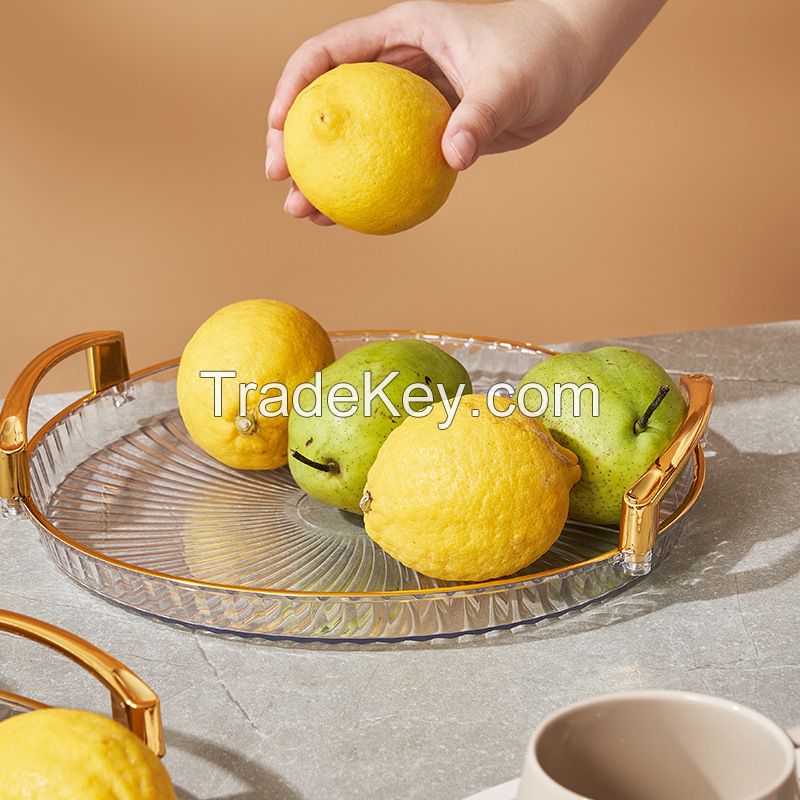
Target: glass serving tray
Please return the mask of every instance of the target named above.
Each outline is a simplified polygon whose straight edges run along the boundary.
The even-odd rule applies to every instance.
[[[121,332],[82,334],[55,345],[32,362],[15,382],[4,406],[0,434],[0,489],[7,514],[24,511],[38,524],[45,549],[62,570],[85,587],[111,601],[168,621],[220,632],[279,639],[336,642],[390,642],[481,633],[537,621],[577,609],[630,585],[666,556],[675,545],[683,518],[695,502],[705,479],[701,440],[711,408],[713,387],[706,375],[680,378],[690,407],[687,419],[669,447],[621,501],[623,511],[619,528],[568,522],[560,538],[542,558],[514,576],[476,584],[453,584],[422,576],[392,559],[365,535],[360,517],[319,504],[296,487],[287,468],[266,472],[238,471],[217,463],[190,440],[177,410],[175,381],[178,359],[129,375]],[[463,335],[364,331],[331,334],[338,355],[364,343],[389,338],[424,338],[451,353],[470,371],[476,393],[501,380],[516,383],[532,365],[553,352],[523,343]],[[92,392],[50,419],[29,442],[26,433],[27,408],[39,379],[59,360],[86,349]]]

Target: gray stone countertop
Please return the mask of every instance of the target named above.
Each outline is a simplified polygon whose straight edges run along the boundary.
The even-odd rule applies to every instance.
[[[800,721],[800,321],[614,341],[641,349],[671,370],[711,373],[717,384],[717,400],[708,440],[708,479],[698,506],[690,513],[677,549],[653,575],[615,598],[544,624],[495,635],[409,645],[303,646],[223,638],[154,621],[110,604],[78,587],[49,561],[31,521],[0,519],[0,607],[35,616],[73,631],[121,659],[157,690],[161,698],[168,750],[165,760],[183,800],[419,799],[455,800],[518,775],[528,734],[545,715],[566,704],[592,695],[641,688],[676,688],[723,695],[753,707],[787,727]],[[0,687],[50,703],[108,711],[105,691],[69,662],[30,642],[3,635],[0,639]],[[50,395],[35,400],[33,420],[41,422],[66,404],[66,395]],[[584,349],[600,345],[590,341],[569,348]]]

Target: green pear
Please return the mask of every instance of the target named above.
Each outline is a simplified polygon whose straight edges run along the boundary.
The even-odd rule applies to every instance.
[[[442,396],[453,399],[472,392],[470,375],[457,360],[433,344],[420,340],[407,339],[372,342],[348,352],[320,373],[321,395],[314,414],[316,399],[310,388],[302,390],[289,416],[288,433],[290,470],[296,482],[307,494],[324,503],[357,513],[369,470],[386,438],[408,415],[403,404],[404,393],[411,384],[422,384],[409,395],[419,399],[408,407],[418,412],[442,400]],[[330,390],[338,384],[348,384],[354,388],[355,395],[348,406],[346,389],[338,389],[334,396],[345,399],[334,407],[341,411],[355,410],[351,417],[335,415],[329,405]],[[394,408],[389,407],[380,396],[366,399],[365,379],[368,372],[371,388],[378,387],[393,371],[398,374],[385,385],[384,393]],[[423,387],[431,389],[429,397]]]
[[[543,405],[544,397],[539,390],[529,390],[521,397],[520,392],[525,384],[540,384],[548,394],[547,408],[541,418],[555,439],[578,456],[582,473],[582,479],[573,486],[570,495],[570,518],[600,524],[618,524],[624,495],[674,437],[686,414],[686,404],[679,389],[660,365],[642,353],[624,347],[604,347],[592,351],[560,354],[541,361],[524,376],[517,389],[518,402],[533,414]],[[560,417],[555,415],[555,384],[592,384],[597,387],[599,416],[592,416],[592,398],[588,390],[580,391],[580,414],[574,415],[572,390],[563,391]]]

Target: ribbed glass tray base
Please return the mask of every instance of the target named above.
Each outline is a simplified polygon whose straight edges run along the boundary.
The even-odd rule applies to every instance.
[[[37,441],[32,460],[34,516],[43,528],[43,540],[52,558],[78,582],[110,600],[171,621],[228,633],[308,641],[394,641],[478,633],[535,621],[580,607],[628,585],[632,579],[622,569],[617,529],[568,522],[560,539],[541,559],[515,576],[486,584],[463,586],[424,577],[393,560],[364,534],[361,518],[320,504],[297,489],[287,468],[266,472],[236,471],[214,461],[191,441],[176,410],[173,364],[133,378],[123,393],[109,391],[80,404],[51,421]],[[463,361],[479,392],[498,380],[516,382],[543,354],[531,348],[499,342],[449,336],[425,336]],[[661,508],[665,520],[684,504],[696,475],[689,467],[673,487]],[[675,544],[680,520],[659,535],[653,558],[656,564]],[[335,338],[338,353],[386,335],[355,334]]]

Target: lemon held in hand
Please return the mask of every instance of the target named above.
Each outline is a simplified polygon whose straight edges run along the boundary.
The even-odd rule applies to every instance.
[[[202,449],[226,465],[241,469],[274,469],[287,463],[288,416],[263,416],[257,407],[267,396],[258,391],[268,382],[285,385],[290,407],[292,393],[298,384],[310,379],[334,360],[333,348],[329,337],[320,324],[298,308],[276,300],[258,299],[242,301],[223,307],[201,325],[183,351],[177,377],[177,393],[180,412],[189,434]],[[222,379],[222,416],[214,417],[214,379],[199,377],[200,371],[236,371],[236,378]],[[258,389],[247,394],[247,415],[239,416],[239,386],[243,383],[255,383]],[[276,403],[268,412],[280,410]]]
[[[284,128],[284,147],[288,169],[298,187],[314,206],[338,224],[363,233],[390,234],[411,228],[432,216],[445,202],[458,174],[445,162],[440,143],[452,110],[443,96],[430,82],[405,69],[384,63],[343,64],[317,78],[298,95],[289,111]]]
[[[171,780],[164,766],[139,738],[118,723],[104,716],[84,711],[65,709],[42,709],[12,717],[0,723],[0,800],[176,800]]]
[[[441,403],[425,418],[409,418],[387,437],[368,475],[362,506],[367,534],[380,546],[403,564],[431,577],[456,581],[482,581],[514,573],[543,555],[558,538],[566,521],[570,488],[581,478],[576,455],[556,443],[539,420],[526,417],[517,409],[505,419],[491,414],[484,395],[463,396],[450,427],[442,430],[436,426],[447,418]],[[497,396],[494,407],[502,411],[508,408],[510,400]]]

